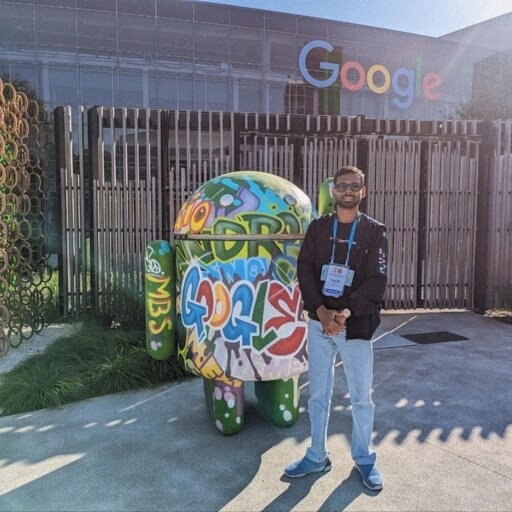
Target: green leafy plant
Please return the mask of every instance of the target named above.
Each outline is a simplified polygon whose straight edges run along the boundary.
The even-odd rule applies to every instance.
[[[145,348],[145,332],[141,330],[133,331],[110,329],[99,324],[86,322],[75,334],[57,339],[43,352],[28,359],[0,378],[0,393],[1,415],[8,415],[45,408],[60,406],[64,404],[97,396],[142,388],[152,387],[162,383],[183,378],[187,375],[175,358],[160,362],[149,357]]]

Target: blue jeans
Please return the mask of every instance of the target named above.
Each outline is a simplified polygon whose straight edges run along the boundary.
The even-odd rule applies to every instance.
[[[328,454],[327,447],[327,433],[333,387],[336,352],[340,353],[348,386],[352,408],[353,425],[352,429],[351,452],[353,460],[358,464],[375,464],[376,453],[370,448],[374,417],[374,405],[371,397],[373,373],[373,349],[372,340],[346,340],[345,332],[332,336],[322,334],[322,327],[320,321],[310,320],[308,333],[309,379],[310,397],[308,404],[312,439],[311,446],[307,451],[308,458],[315,462],[322,462]]]

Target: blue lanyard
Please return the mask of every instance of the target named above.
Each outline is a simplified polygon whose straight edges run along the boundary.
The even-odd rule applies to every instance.
[[[346,258],[345,262],[345,266],[348,266],[350,253],[355,237],[360,217],[360,214],[358,213],[356,220],[353,222],[348,242],[348,246]],[[336,240],[338,225],[339,222],[336,216],[334,216],[333,228],[333,232],[332,236],[333,240],[332,245],[331,259],[330,264],[334,263],[335,255]]]

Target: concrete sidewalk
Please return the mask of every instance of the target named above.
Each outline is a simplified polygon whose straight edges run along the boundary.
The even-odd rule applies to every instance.
[[[512,510],[512,326],[468,312],[385,314],[375,350],[374,400],[376,404],[374,441],[385,482],[384,490],[378,494],[365,489],[353,468],[349,448],[351,419],[343,370],[338,366],[331,418],[329,443],[333,462],[332,472],[291,481],[282,475],[285,464],[301,456],[308,445],[307,381],[304,377],[300,419],[292,428],[284,429],[269,424],[258,414],[249,384],[246,400],[246,425],[239,435],[224,438],[212,426],[205,406],[201,381],[196,378],[154,389],[106,396],[56,409],[0,418],[0,511],[161,511],[291,511],[341,510],[404,511],[499,511]],[[413,344],[401,336],[446,330],[469,339],[441,343]]]

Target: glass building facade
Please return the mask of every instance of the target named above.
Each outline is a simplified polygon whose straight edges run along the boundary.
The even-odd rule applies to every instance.
[[[273,113],[364,115],[371,117],[402,119],[440,119],[454,110],[460,100],[471,95],[474,65],[493,55],[495,51],[448,40],[359,25],[267,11],[181,0],[0,0],[0,76],[8,80],[28,83],[41,101],[49,107],[57,105],[97,105],[131,107]]]

